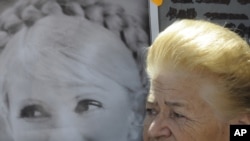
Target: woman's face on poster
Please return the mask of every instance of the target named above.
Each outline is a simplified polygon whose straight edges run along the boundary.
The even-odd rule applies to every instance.
[[[71,19],[66,20],[62,17],[57,19],[49,18],[38,24],[32,31],[28,38],[31,46],[35,44],[37,48],[45,48],[49,46],[61,45],[65,45],[66,51],[64,55],[68,59],[48,58],[54,56],[49,53],[54,52],[49,50],[48,55],[43,54],[39,57],[35,56],[37,60],[32,63],[17,63],[10,69],[11,73],[8,79],[9,122],[13,137],[15,141],[119,141],[127,140],[128,132],[131,122],[130,115],[132,111],[128,90],[116,81],[122,74],[114,77],[108,75],[103,75],[109,73],[107,68],[112,69],[112,67],[108,67],[99,62],[106,59],[101,58],[97,59],[93,53],[96,49],[95,45],[100,43],[93,39],[87,43],[88,49],[93,51],[92,53],[86,52],[89,50],[83,49],[73,51],[70,47],[75,46],[85,46],[87,35],[92,34],[88,32],[86,36],[85,30],[78,32],[78,28],[73,32],[71,28],[76,26],[72,24]],[[103,44],[107,42],[115,47],[125,47],[122,42],[118,42],[111,38],[107,41],[105,36],[99,35],[98,40]],[[87,55],[86,59],[70,57],[70,53],[75,53],[80,56]],[[59,33],[65,34],[65,38],[58,38],[53,35]],[[102,30],[101,32],[94,31],[93,34],[98,34],[111,35]],[[107,53],[111,53],[110,48],[103,47]],[[43,25],[51,26],[57,28],[43,28]],[[18,46],[14,39],[12,46]],[[107,58],[115,55],[104,54]],[[100,29],[93,27],[91,28],[85,28],[89,30],[94,29]],[[55,21],[59,21],[57,25],[54,24]],[[91,23],[84,23],[83,26],[90,24]],[[47,34],[37,35],[43,32]],[[108,58],[105,62],[111,62]],[[100,40],[101,36],[105,41]],[[52,37],[55,42],[51,42]],[[80,22],[74,22],[78,25]],[[75,38],[74,42],[70,41]],[[103,55],[99,53],[99,57]],[[91,65],[95,65],[92,69]],[[50,32],[55,33],[50,35]],[[84,39],[79,38],[84,36]],[[27,57],[26,59],[33,60]],[[28,69],[25,65],[29,66]]]
[[[9,94],[9,100],[10,120],[11,128],[13,132],[13,136],[16,141],[108,141],[121,140],[127,137],[127,131],[129,123],[128,118],[130,111],[128,99],[128,94],[125,89],[115,83],[109,79],[100,77],[99,81],[86,80],[86,84],[78,85],[68,85],[60,86],[60,84],[51,84],[45,81],[40,81],[35,79],[29,80],[24,76],[16,76],[10,87]]]

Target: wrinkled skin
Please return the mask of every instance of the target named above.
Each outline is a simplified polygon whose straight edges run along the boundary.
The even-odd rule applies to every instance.
[[[212,95],[221,90],[216,87],[216,81],[208,77],[196,75],[195,73],[189,73],[186,71],[179,69],[175,70],[171,69],[166,69],[163,73],[163,70],[157,78],[152,79],[152,83],[146,107],[147,111],[147,115],[144,124],[144,141],[212,141],[229,141],[229,126],[230,122],[221,119],[211,107],[205,100],[203,96],[208,95]]]

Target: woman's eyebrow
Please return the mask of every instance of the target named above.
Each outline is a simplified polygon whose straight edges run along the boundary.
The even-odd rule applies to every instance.
[[[181,102],[173,102],[165,101],[165,103],[164,101],[165,105],[172,107],[186,107],[186,104],[185,104]]]
[[[146,104],[152,106],[157,106],[159,104],[157,102],[153,101],[149,101],[147,100]]]

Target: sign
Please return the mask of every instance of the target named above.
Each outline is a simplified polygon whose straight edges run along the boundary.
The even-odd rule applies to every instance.
[[[241,36],[246,39],[249,44],[250,42],[250,0],[164,0],[161,6],[157,6],[150,1],[150,14],[151,36],[151,41],[153,41],[157,34],[175,21],[179,19],[204,19],[227,27],[236,32]]]

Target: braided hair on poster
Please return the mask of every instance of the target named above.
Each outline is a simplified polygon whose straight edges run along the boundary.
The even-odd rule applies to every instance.
[[[138,65],[142,63],[139,58],[141,52],[143,47],[147,47],[149,41],[147,32],[133,16],[126,14],[126,12],[121,6],[112,4],[110,3],[106,3],[100,0],[20,0],[12,7],[3,12],[0,18],[0,49],[2,50],[11,38],[16,33],[20,30],[22,26],[31,26],[38,20],[46,16],[53,14],[62,14],[70,16],[82,16],[91,21],[99,24],[111,31],[118,36],[127,46],[131,51]]]

